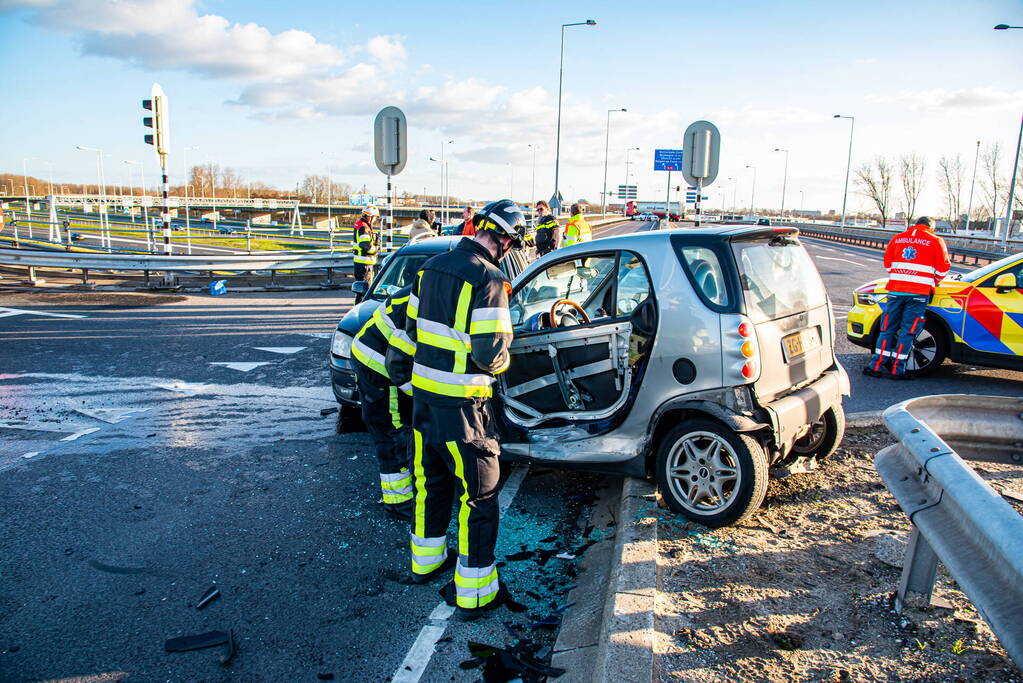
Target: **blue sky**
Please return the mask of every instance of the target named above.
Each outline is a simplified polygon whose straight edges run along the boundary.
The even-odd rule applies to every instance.
[[[1006,177],[1023,106],[1023,31],[993,32],[995,23],[1023,24],[1023,2],[872,2],[584,3],[578,2],[368,3],[192,2],[188,0],[0,0],[0,42],[5,54],[4,126],[0,127],[0,170],[19,173],[24,156],[32,175],[46,176],[51,161],[56,181],[92,181],[95,158],[73,148],[81,143],[108,151],[107,180],[126,182],[124,159],[143,159],[150,184],[157,177],[153,150],[142,143],[140,100],[158,80],[172,101],[172,177],[181,178],[183,147],[196,145],[189,162],[216,161],[278,186],[293,185],[304,173],[330,170],[335,178],[382,193],[385,178],[373,168],[369,146],[373,114],[390,103],[403,107],[410,121],[410,162],[395,182],[399,189],[437,192],[440,168],[428,160],[447,139],[452,192],[481,200],[510,194],[524,203],[532,198],[532,143],[536,153],[536,197],[549,196],[553,188],[559,24],[595,18],[599,25],[566,30],[561,186],[566,199],[600,200],[607,109],[629,108],[612,116],[608,184],[612,188],[624,180],[626,147],[641,147],[631,155],[641,198],[658,199],[664,195],[666,174],[650,171],[654,147],[678,147],[685,125],[702,117],[717,123],[723,137],[720,180],[708,192],[712,206],[749,203],[755,165],[757,206],[781,204],[783,157],[775,147],[790,149],[787,206],[798,207],[802,189],[806,208],[840,209],[849,122],[832,120],[834,112],[857,116],[853,166],[878,154],[923,153],[928,163],[922,209],[942,213],[935,172],[940,155],[960,153],[971,172],[975,141],[1002,142]],[[851,205],[866,207],[866,199],[853,196]]]

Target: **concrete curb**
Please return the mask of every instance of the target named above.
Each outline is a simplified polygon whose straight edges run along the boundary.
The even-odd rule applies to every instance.
[[[861,411],[847,414],[846,419],[847,427],[857,427],[861,428],[868,427],[878,427],[883,425],[882,415],[883,411]]]
[[[603,615],[603,626],[598,647],[594,680],[600,683],[627,681],[652,681],[654,673],[654,615],[657,586],[657,518],[649,513],[649,506],[654,504],[655,485],[644,480],[625,478],[618,513],[619,528],[612,557],[612,565]]]

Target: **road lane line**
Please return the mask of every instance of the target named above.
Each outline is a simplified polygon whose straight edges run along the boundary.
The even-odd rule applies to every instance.
[[[868,267],[868,264],[863,263],[842,258],[823,256],[817,256],[817,258],[828,260],[836,261],[840,261],[848,263],[862,267]]]
[[[81,319],[87,317],[83,315],[69,314],[54,313],[19,309],[0,307],[0,317],[5,317],[17,315],[33,315],[45,317],[65,318],[74,319]]]
[[[434,609],[428,617],[428,623],[422,627],[415,641],[391,679],[392,683],[418,683],[426,669],[435,651],[438,641],[443,637],[448,621],[456,609],[442,601]],[[513,501],[528,471],[528,466],[517,465],[512,470],[499,495],[499,513],[502,518]]]

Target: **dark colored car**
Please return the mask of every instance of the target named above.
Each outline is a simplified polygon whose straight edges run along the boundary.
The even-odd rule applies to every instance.
[[[352,341],[362,326],[389,295],[412,283],[417,272],[430,257],[451,250],[461,238],[444,236],[426,239],[403,247],[386,257],[362,302],[352,307],[338,323],[332,337],[329,363],[333,393],[340,405],[339,428],[351,421],[359,422],[359,399],[351,355]],[[529,265],[526,258],[519,250],[513,250],[500,264],[510,281]],[[353,288],[358,294],[366,287],[364,283],[356,282]]]

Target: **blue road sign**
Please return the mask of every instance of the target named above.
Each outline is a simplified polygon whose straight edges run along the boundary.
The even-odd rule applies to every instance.
[[[683,151],[679,149],[655,149],[654,171],[680,171],[682,167],[682,159]]]

